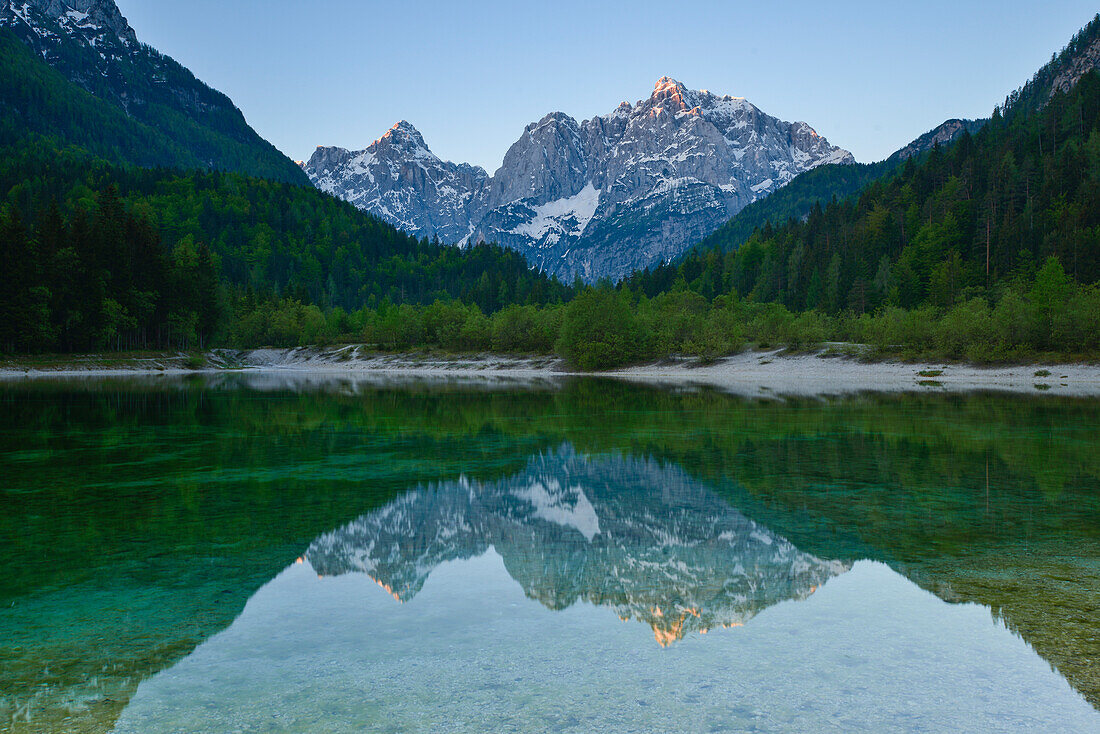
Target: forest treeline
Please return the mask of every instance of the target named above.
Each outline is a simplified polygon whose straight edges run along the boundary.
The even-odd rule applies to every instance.
[[[379,351],[436,350],[455,353],[491,351],[498,353],[559,355],[583,370],[603,370],[680,354],[710,360],[736,353],[748,347],[810,349],[833,341],[835,356],[886,357],[963,360],[984,363],[1031,360],[1040,357],[1075,359],[1100,353],[1100,286],[1081,286],[1068,275],[1057,258],[1052,256],[1033,277],[1014,282],[994,306],[981,297],[963,301],[946,310],[929,305],[914,309],[887,307],[874,313],[793,312],[783,305],[722,296],[710,300],[691,290],[676,290],[652,297],[607,285],[582,289],[569,303],[541,306],[513,304],[492,314],[456,301],[439,301],[428,306],[404,304],[354,310],[333,309],[328,311],[291,299],[260,301],[246,298],[237,304],[227,343],[244,348],[357,342]],[[866,345],[857,349],[843,344]]]

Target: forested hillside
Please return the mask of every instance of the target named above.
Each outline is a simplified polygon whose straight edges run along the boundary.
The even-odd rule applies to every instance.
[[[816,202],[825,207],[833,198],[842,200],[860,191],[872,182],[888,175],[907,159],[932,149],[935,141],[950,137],[952,141],[965,130],[975,135],[989,120],[951,120],[918,138],[881,163],[825,166],[803,173],[782,189],[748,207],[699,244],[694,250],[704,252],[714,248],[724,252],[735,249],[748,240],[755,230],[770,222],[774,228],[793,219],[806,219]],[[1083,75],[1100,65],[1100,16],[1097,16],[1022,87],[1008,96],[1001,110],[1002,118],[1011,118],[1020,113],[1026,115],[1040,113],[1056,92],[1070,92]],[[667,279],[671,271],[667,267],[663,275]]]
[[[682,261],[636,274],[622,283],[577,291],[530,269],[521,255],[492,245],[459,249],[414,238],[315,189],[224,172],[150,168],[116,162],[165,143],[161,127],[144,127],[30,59],[18,42],[0,48],[14,63],[0,77],[30,101],[0,118],[0,351],[21,351],[306,344],[334,340],[360,341],[381,349],[426,348],[556,353],[583,368],[604,368],[683,352],[711,358],[735,352],[746,344],[806,346],[834,340],[870,345],[872,353],[994,361],[1093,356],[1100,350],[1100,74],[1082,71],[1099,61],[1097,19],[980,130],[899,165],[824,166],[750,208]],[[57,126],[23,126],[17,115],[46,108]],[[814,201],[824,189],[835,193],[828,202]],[[18,73],[37,80],[20,87]]]
[[[1083,76],[1100,66],[1100,14],[1096,14],[1092,21],[1074,36],[1064,49],[1057,53],[1022,87],[1008,95],[1002,107],[1002,115],[1009,120],[1017,115],[1028,116],[1041,112],[1055,94],[1069,92]]]
[[[326,310],[459,299],[489,314],[511,303],[549,304],[569,296],[568,288],[530,269],[521,255],[492,245],[460,249],[413,238],[339,200],[313,189],[219,172],[182,172],[111,165],[78,149],[58,147],[54,141],[35,139],[2,150],[0,157],[0,201],[5,202],[0,222],[0,349],[21,351],[49,349],[80,350],[120,347],[208,344],[212,336],[225,337],[242,313],[273,302],[298,325]]]

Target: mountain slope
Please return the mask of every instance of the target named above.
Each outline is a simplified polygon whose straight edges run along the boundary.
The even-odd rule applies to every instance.
[[[1045,65],[1022,87],[1008,95],[1001,110],[1004,117],[1009,118],[1019,114],[1028,115],[1041,111],[1057,93],[1069,93],[1086,74],[1100,67],[1100,14],[1097,14],[1081,31],[1076,34],[1062,51],[1054,55],[1049,63]]]
[[[490,314],[510,304],[558,302],[570,296],[567,288],[530,268],[519,253],[488,245],[461,250],[417,239],[314,188],[220,172],[162,170],[110,164],[73,147],[57,148],[47,139],[35,139],[24,145],[0,148],[0,351],[93,350],[129,345],[162,347],[205,342],[237,326],[231,307],[236,296],[236,318],[281,297],[290,311],[279,314],[261,308],[259,333],[275,333],[280,341],[318,340],[325,318],[316,306],[343,308],[342,334],[362,327],[348,324],[347,313],[367,305],[397,313],[397,305],[460,300]]]
[[[113,161],[149,166],[219,169],[303,185],[309,182],[296,165],[253,131],[229,98],[203,84],[177,62],[140,43],[112,0],[4,0],[0,7],[0,53],[4,62],[0,69],[0,130],[7,145],[28,133],[38,133],[81,146]]]
[[[671,260],[750,203],[773,192],[804,171],[828,163],[853,163],[851,154],[828,143],[805,123],[788,123],[766,115],[746,100],[691,90],[673,79],[661,78],[650,97],[633,105],[624,102],[613,113],[580,123],[559,111],[527,126],[491,179],[481,169],[442,162],[430,153],[413,127],[403,122],[365,151],[353,153],[336,148],[320,148],[304,169],[317,185],[411,231],[458,243],[493,241],[520,251],[540,269],[568,278],[619,278],[636,269]]]
[[[755,231],[770,222],[774,224],[784,223],[790,219],[801,219],[808,215],[816,203],[836,198],[842,200],[856,193],[869,183],[885,175],[896,166],[891,161],[870,164],[824,165],[801,174],[784,187],[765,198],[752,203],[699,243],[693,251],[717,250],[723,252],[734,250],[746,241]],[[674,266],[665,266],[655,270],[675,270]]]
[[[765,198],[752,203],[700,242],[694,250],[703,251],[714,249],[723,252],[734,250],[750,238],[753,232],[769,223],[776,227],[792,219],[801,220],[808,216],[816,204],[824,205],[833,199],[843,200],[857,193],[869,184],[889,174],[907,159],[925,154],[938,145],[949,145],[965,133],[976,134],[989,120],[965,120],[951,119],[922,135],[883,161],[871,164],[824,165],[802,173],[781,189]],[[676,268],[667,266],[656,270],[672,273]]]

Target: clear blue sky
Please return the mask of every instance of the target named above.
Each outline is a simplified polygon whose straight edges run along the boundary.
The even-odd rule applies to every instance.
[[[1099,9],[1084,0],[971,0],[787,2],[715,0],[608,2],[572,0],[505,1],[369,0],[116,0],[142,40],[180,61],[201,79],[232,97],[255,129],[293,159],[307,158],[318,144],[364,148],[401,118],[413,122],[439,157],[480,164],[493,173],[526,124],[558,109],[580,119],[611,112],[620,101],[647,98],[657,78],[669,74],[692,88],[745,97],[766,112],[787,120],[805,120],[833,143],[851,150],[859,161],[878,160],[949,117],[985,117],[1005,95],[1025,81]]]

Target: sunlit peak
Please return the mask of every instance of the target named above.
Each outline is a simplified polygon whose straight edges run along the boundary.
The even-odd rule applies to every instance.
[[[672,78],[667,76],[662,76],[656,83],[654,88],[654,92],[683,88],[684,85]]]

